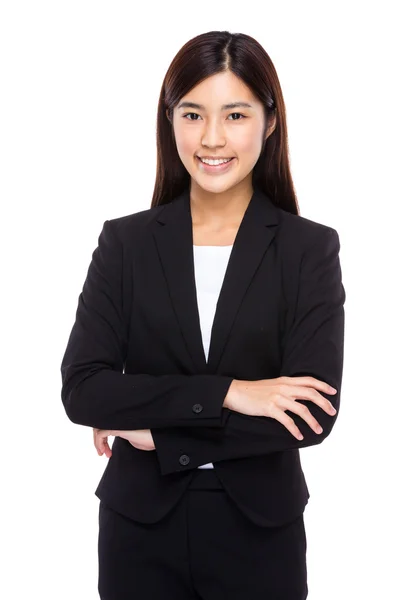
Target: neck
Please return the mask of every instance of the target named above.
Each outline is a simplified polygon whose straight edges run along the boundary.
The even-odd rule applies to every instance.
[[[251,184],[242,182],[239,185],[222,192],[213,192],[204,189],[191,180],[190,197],[190,204],[192,220],[194,226],[203,227],[215,230],[219,230],[225,227],[232,227],[239,226],[253,194],[253,189]]]

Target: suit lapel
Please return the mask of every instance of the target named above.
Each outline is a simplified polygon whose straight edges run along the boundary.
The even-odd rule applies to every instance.
[[[207,363],[203,346],[196,291],[193,250],[193,241],[192,220],[190,208],[190,193],[188,188],[170,203],[166,204],[158,216],[154,236],[173,305],[189,353],[194,363],[195,371],[201,374],[212,374],[216,372],[237,313],[243,298],[261,261],[277,230],[275,226],[279,223],[279,211],[262,191],[254,185],[254,192],[240,225],[234,243],[219,296],[212,328],[209,352]]]

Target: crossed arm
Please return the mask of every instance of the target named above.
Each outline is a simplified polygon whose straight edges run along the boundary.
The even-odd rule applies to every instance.
[[[150,430],[162,474],[194,468],[207,463],[303,447],[320,443],[330,433],[338,414],[331,416],[309,400],[299,399],[323,427],[322,435],[317,435],[300,415],[291,415],[305,438],[299,441],[278,421],[269,417],[244,415],[223,406],[234,377],[218,375],[173,375],[123,374],[125,335],[121,314],[122,249],[111,222],[105,221],[79,300],[75,321],[61,365],[62,383],[62,400],[67,414],[73,422],[104,430]],[[330,398],[338,412],[340,402],[343,362],[345,290],[342,283],[339,256],[339,237],[334,229],[326,228],[303,256],[299,284],[292,325],[287,334],[280,376],[311,376],[332,385],[338,392]],[[181,466],[179,459],[182,453],[190,456],[189,466]],[[202,412],[195,412],[192,398],[203,406]]]

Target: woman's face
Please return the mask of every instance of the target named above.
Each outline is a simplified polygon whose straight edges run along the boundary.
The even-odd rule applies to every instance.
[[[227,71],[209,77],[189,91],[180,101],[174,109],[173,116],[173,125],[177,149],[181,160],[195,184],[209,192],[220,193],[237,185],[247,177],[251,177],[252,170],[258,159],[262,148],[264,128],[264,116],[263,105],[253,94],[243,81],[231,72]],[[204,157],[233,158],[229,164],[214,169],[202,164],[198,156]],[[275,119],[265,136],[267,138],[275,128]],[[244,103],[248,106],[239,106],[223,107],[227,104]],[[181,106],[182,103],[196,104],[200,106]]]

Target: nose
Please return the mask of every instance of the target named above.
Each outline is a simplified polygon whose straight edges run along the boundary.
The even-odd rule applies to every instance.
[[[202,137],[202,144],[210,148],[223,147],[226,143],[224,128],[219,119],[213,119],[208,121],[207,125],[205,125]]]

